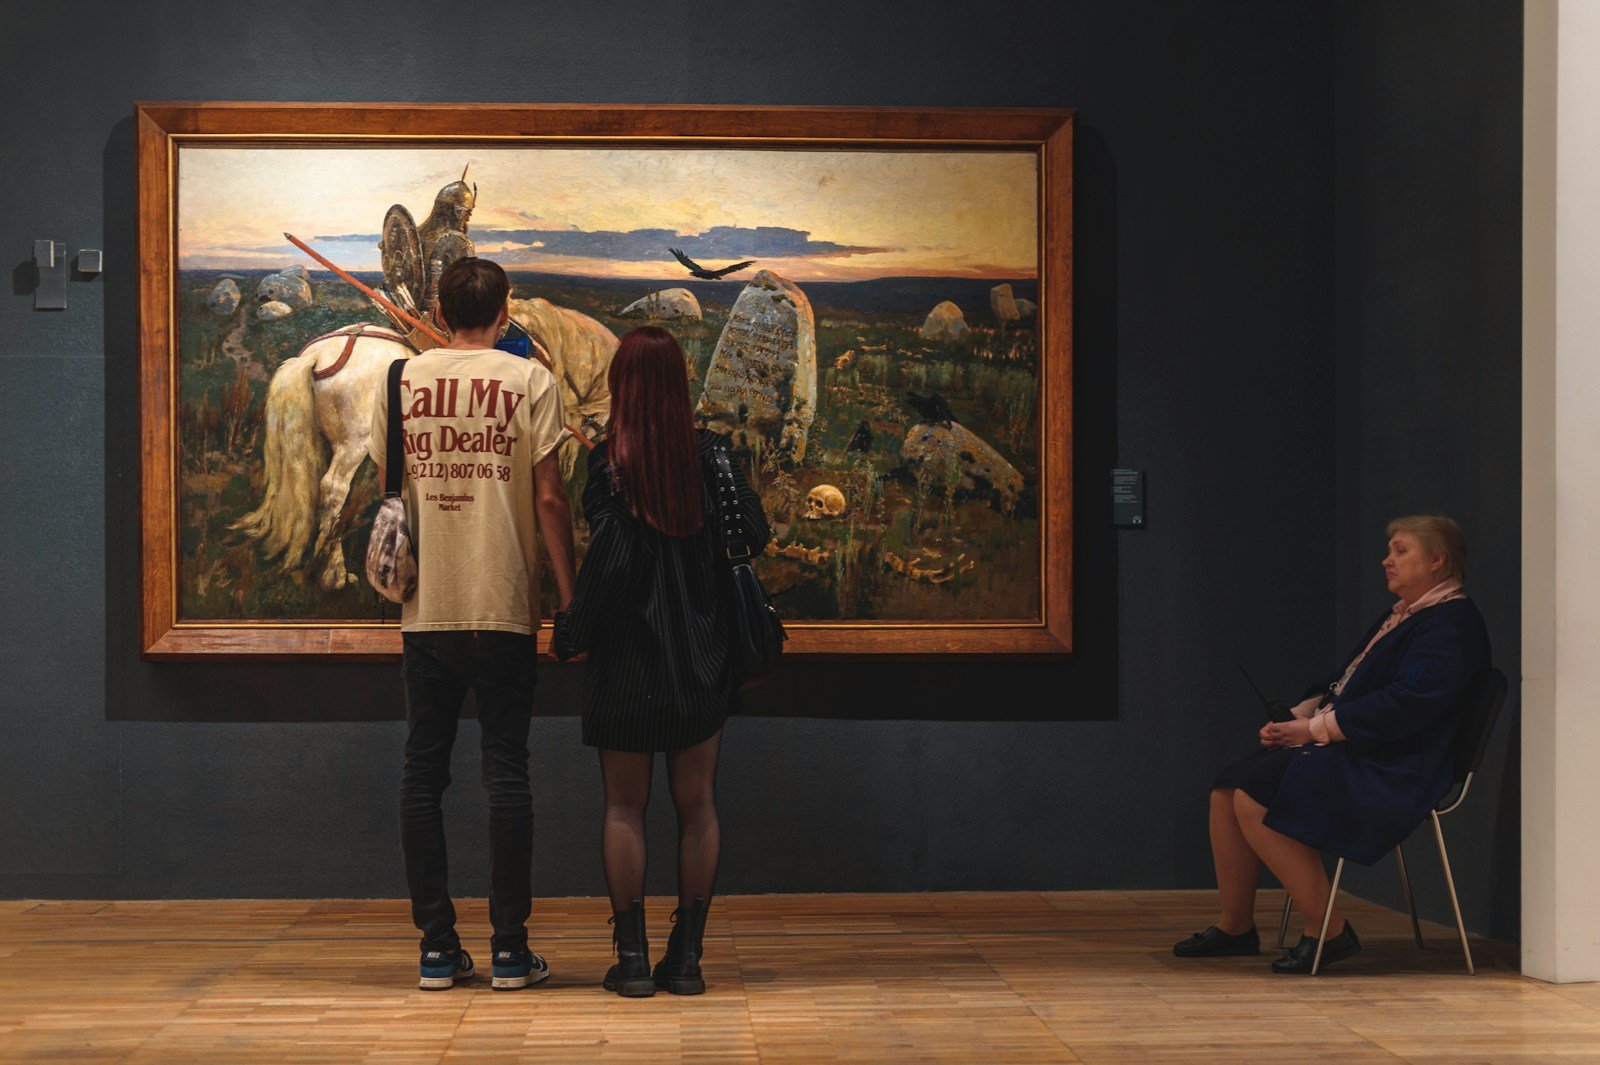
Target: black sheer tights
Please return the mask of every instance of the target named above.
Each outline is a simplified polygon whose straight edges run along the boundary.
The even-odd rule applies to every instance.
[[[715,780],[721,737],[721,731],[702,743],[666,754],[669,783],[678,821],[678,904],[686,907],[696,896],[709,899],[713,893],[720,851],[720,830],[715,803]],[[644,897],[646,862],[645,813],[649,800],[654,759],[653,754],[600,749],[600,760],[605,792],[603,836],[604,869],[613,909],[626,909],[632,900]]]

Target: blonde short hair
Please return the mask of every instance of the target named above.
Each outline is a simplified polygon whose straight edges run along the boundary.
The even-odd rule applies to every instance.
[[[1397,532],[1406,532],[1416,537],[1425,551],[1433,555],[1444,554],[1446,566],[1445,579],[1464,580],[1467,549],[1465,539],[1458,523],[1448,516],[1435,514],[1405,516],[1389,521],[1384,536],[1391,539]]]

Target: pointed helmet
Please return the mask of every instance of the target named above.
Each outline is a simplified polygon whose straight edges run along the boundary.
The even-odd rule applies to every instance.
[[[434,208],[445,207],[461,208],[469,214],[475,206],[476,196],[476,183],[469,185],[466,180],[470,162],[463,170],[461,178],[444,186],[437,194]]]

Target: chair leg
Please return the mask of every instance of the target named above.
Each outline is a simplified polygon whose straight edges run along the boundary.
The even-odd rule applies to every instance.
[[[1397,845],[1396,854],[1402,887],[1406,897],[1412,924],[1415,943],[1419,949],[1426,949],[1420,928],[1418,913],[1403,851],[1403,845]]]
[[[1465,962],[1469,975],[1475,975],[1475,969],[1462,916],[1440,821],[1437,811],[1431,814],[1435,834]]]
[[[1293,901],[1292,896],[1286,894],[1282,918],[1276,944],[1276,949],[1284,949],[1292,910]]]
[[[1340,858],[1336,864],[1334,876],[1331,883],[1329,897],[1319,935],[1311,973],[1313,977],[1318,974],[1329,925],[1331,921],[1331,914],[1335,904],[1345,859]]]

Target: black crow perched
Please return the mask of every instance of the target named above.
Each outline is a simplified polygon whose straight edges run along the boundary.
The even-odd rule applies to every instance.
[[[934,423],[947,426],[955,419],[945,399],[936,392],[931,393],[925,397],[913,391],[908,393],[908,400],[921,416],[920,421],[927,423]]]
[[[873,433],[867,420],[861,420],[846,448],[846,453],[857,452],[870,452],[873,442]]]
[[[755,264],[754,260],[743,261],[717,270],[711,270],[703,267],[685,255],[681,250],[674,248],[668,248],[672,255],[691,272],[694,277],[707,280],[717,280]]]

